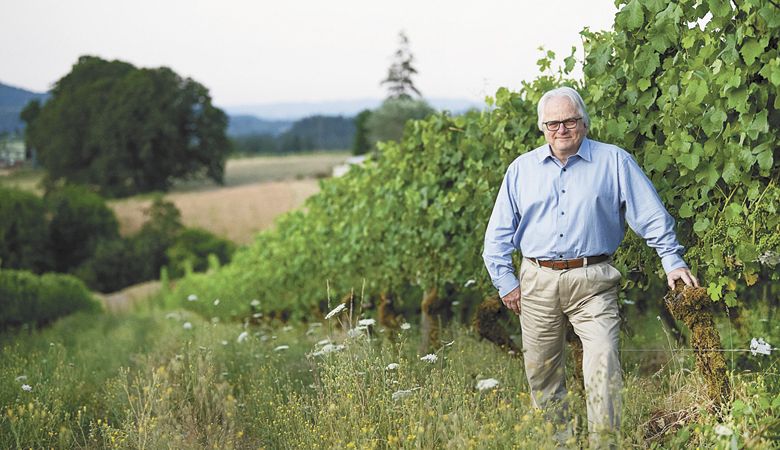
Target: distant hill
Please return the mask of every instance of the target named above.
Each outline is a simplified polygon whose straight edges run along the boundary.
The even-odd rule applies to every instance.
[[[0,133],[21,133],[24,128],[24,124],[19,117],[20,113],[30,100],[37,99],[44,103],[48,98],[49,93],[36,93],[19,88],[4,84],[0,81]]]
[[[266,120],[250,115],[230,115],[227,131],[228,136],[233,137],[262,134],[276,136],[288,130],[293,125],[293,121],[287,120]]]
[[[269,119],[295,120],[316,115],[333,116],[354,116],[364,109],[375,109],[381,105],[382,99],[360,99],[354,100],[315,102],[297,102],[275,103],[226,106],[220,107],[231,115],[252,115]],[[432,98],[427,100],[436,110],[447,110],[454,113],[460,113],[472,108],[482,109],[484,104],[464,99],[452,99]]]
[[[315,115],[295,121],[288,129],[279,134],[261,133],[230,136],[236,152],[244,154],[262,153],[267,154],[279,154],[315,150],[346,150],[351,148],[355,130],[355,126],[353,117]]]

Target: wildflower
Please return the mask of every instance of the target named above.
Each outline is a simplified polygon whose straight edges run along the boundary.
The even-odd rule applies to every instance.
[[[410,396],[416,390],[420,388],[418,387],[407,390],[399,390],[393,393],[392,396],[392,400],[397,400]]]
[[[251,315],[253,316],[251,317],[258,319],[256,318],[261,318],[263,315],[263,313],[255,313]]]
[[[246,331],[244,331],[240,333],[237,339],[237,342],[240,343],[244,342],[248,337],[249,335],[250,334]]]
[[[28,392],[32,391],[32,386],[31,386],[27,384],[23,384],[21,387],[24,391]]]
[[[193,301],[197,301],[198,299],[197,295],[193,294],[190,294],[187,298],[187,300],[191,302]]]
[[[476,282],[474,279],[469,279],[464,285],[465,288],[467,288],[477,283]]]
[[[365,327],[358,326],[347,331],[347,335],[351,338],[355,338],[363,335],[363,331],[367,330],[366,329]]]
[[[476,389],[480,391],[492,389],[498,386],[499,385],[499,381],[495,379],[491,378],[480,380],[479,380],[476,385]]]
[[[722,424],[718,424],[713,429],[716,434],[720,436],[730,436],[733,434],[733,430],[732,430],[728,427]]]
[[[771,355],[772,348],[769,343],[765,342],[763,338],[753,338],[751,341],[750,348],[751,354],[755,356],[755,355],[759,354],[766,355]]]
[[[285,350],[289,349],[289,345],[281,345],[274,348],[275,353],[276,352]]]
[[[405,322],[406,323],[401,324],[400,327],[403,330],[408,330],[412,327],[411,326],[410,324]]]
[[[21,375],[15,378],[16,383],[17,382],[26,381],[28,377],[25,375]]]
[[[366,326],[371,326],[375,325],[376,321],[372,318],[367,318],[369,319],[363,319],[358,321],[358,325],[368,327]]]
[[[282,330],[282,331],[287,332],[291,331],[293,328],[293,327],[288,325],[288,326],[283,327]]]
[[[342,303],[340,303],[325,316],[326,321],[327,320],[335,316],[340,313],[346,309],[346,304]]]
[[[215,306],[219,305],[220,301],[220,299],[216,299],[213,301],[213,305]]]
[[[315,344],[318,346],[322,346],[330,343],[330,340],[328,339],[324,339],[319,341]]]
[[[344,345],[336,345],[328,343],[322,347],[319,351],[312,353],[313,356],[321,356],[335,352],[342,351],[345,347]]]
[[[458,306],[460,303],[460,301],[453,301],[452,304],[452,306]]]
[[[223,340],[222,339],[221,344],[224,346],[228,345],[228,341],[227,340]]]
[[[190,322],[186,322],[183,324],[183,328],[186,330],[189,330],[193,328],[193,326]]]
[[[399,364],[397,363],[391,363],[387,365],[386,370],[396,370],[399,366]]]
[[[428,354],[420,358],[421,361],[432,363],[436,362],[438,358],[436,354]]]
[[[250,303],[251,306],[256,308],[260,306],[260,304],[259,300],[255,299],[253,299]]]

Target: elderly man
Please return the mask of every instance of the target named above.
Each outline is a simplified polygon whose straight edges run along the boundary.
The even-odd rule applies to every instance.
[[[688,285],[699,286],[682,258],[683,248],[676,239],[673,219],[665,209],[653,186],[631,155],[621,148],[588,139],[589,118],[582,98],[574,89],[563,87],[545,93],[538,105],[538,125],[548,143],[520,156],[509,165],[502,184],[486,231],[483,256],[489,273],[505,305],[520,316],[525,368],[535,408],[544,408],[563,401],[566,394],[564,371],[564,341],[567,318],[584,345],[583,371],[587,398],[588,425],[591,441],[598,440],[600,432],[617,432],[620,422],[620,390],[622,379],[618,353],[619,321],[617,291],[621,275],[611,264],[611,257],[624,237],[625,222],[659,254],[670,286],[679,278]],[[519,276],[515,275],[511,257],[516,249],[523,255]]]

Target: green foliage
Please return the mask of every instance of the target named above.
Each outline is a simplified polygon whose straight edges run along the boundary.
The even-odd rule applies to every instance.
[[[100,311],[100,306],[81,281],[69,275],[53,274],[47,274],[39,276],[27,271],[4,270],[0,272],[0,330],[16,327],[26,324],[43,325],[59,318],[78,311]]]
[[[230,261],[231,256],[235,250],[235,245],[228,240],[222,239],[205,230],[196,228],[187,228],[179,233],[173,245],[167,248],[166,254],[170,276],[176,278],[182,277],[186,272],[185,267],[198,272],[203,272],[210,268],[209,257],[211,255],[216,258],[219,264],[224,264]]]
[[[51,259],[48,247],[48,225],[43,201],[32,193],[10,188],[0,187],[0,267],[14,269],[27,269],[39,273],[51,268]]]
[[[76,267],[92,256],[99,241],[104,240],[113,240],[119,238],[119,224],[112,210],[108,207],[103,198],[82,186],[63,186],[47,194],[45,198],[47,209],[52,218],[49,227],[50,246],[53,256],[56,270],[60,272],[67,272]]]
[[[225,161],[229,148],[225,132],[227,117],[222,111],[212,106],[207,89],[191,79],[183,79],[168,68],[140,69],[120,61],[106,61],[96,57],[83,56],[73,67],[71,72],[56,82],[51,97],[26,129],[26,141],[37,149],[40,161],[48,171],[47,178],[49,186],[61,180],[96,186],[104,195],[119,196],[168,188],[173,179],[204,175],[218,182],[222,180]]]

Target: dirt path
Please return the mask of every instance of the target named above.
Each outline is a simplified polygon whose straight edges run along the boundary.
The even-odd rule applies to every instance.
[[[108,294],[94,293],[102,302],[107,312],[112,313],[117,313],[130,311],[137,303],[146,299],[159,292],[162,286],[160,281],[150,281],[128,287],[120,291]]]

